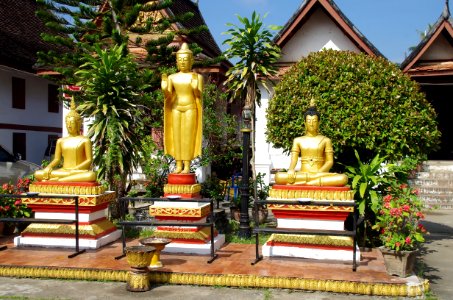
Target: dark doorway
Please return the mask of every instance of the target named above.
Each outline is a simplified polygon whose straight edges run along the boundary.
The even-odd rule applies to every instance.
[[[427,100],[432,104],[437,114],[438,128],[442,134],[441,139],[441,144],[439,150],[430,154],[427,159],[434,160],[453,160],[453,124],[452,107],[453,85],[450,83],[430,83],[426,84],[422,84],[421,86],[426,95]]]

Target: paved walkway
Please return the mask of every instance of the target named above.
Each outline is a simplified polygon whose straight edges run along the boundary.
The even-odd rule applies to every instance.
[[[0,278],[0,299],[16,299],[21,296],[27,299],[108,299],[112,300],[119,299],[136,299],[137,297],[155,299],[180,299],[189,300],[214,299],[262,299],[312,299],[316,300],[327,299],[391,299],[387,297],[376,297],[315,292],[269,289],[252,289],[217,287],[182,286],[170,285],[156,286],[151,291],[143,293],[132,293],[126,291],[124,282],[96,282],[61,280],[49,280]],[[453,276],[453,210],[441,210],[428,213],[425,223],[427,229],[431,232],[421,252],[421,271],[426,279],[430,279],[432,292],[438,299],[448,300],[453,298],[453,286],[450,281]]]
[[[453,210],[437,210],[427,213],[424,223],[430,234],[426,238],[426,242],[420,254],[421,258],[421,270],[425,279],[429,279],[431,285],[431,289],[438,299],[445,300],[453,299],[453,286],[452,282],[453,274]]]

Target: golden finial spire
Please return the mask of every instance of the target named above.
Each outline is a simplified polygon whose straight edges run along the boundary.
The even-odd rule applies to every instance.
[[[177,54],[193,54],[193,53],[189,48],[188,44],[185,42],[181,45],[180,49],[177,52]]]
[[[71,100],[70,106],[70,110],[66,116],[66,118],[73,117],[77,119],[77,120],[81,120],[81,116],[80,115],[77,111],[75,101],[73,96]]]

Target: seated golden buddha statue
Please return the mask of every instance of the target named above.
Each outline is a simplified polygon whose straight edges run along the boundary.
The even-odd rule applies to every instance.
[[[319,125],[319,114],[316,109],[312,100],[310,107],[304,115],[305,120],[306,134],[303,136],[295,138],[291,150],[291,160],[289,168],[287,172],[278,172],[275,176],[275,180],[276,184],[296,185],[325,186],[343,186],[347,184],[348,180],[347,176],[343,174],[331,173],[329,171],[333,165],[333,150],[332,143],[330,139],[318,133]],[[294,171],[300,155],[301,159],[301,166],[300,171]]]
[[[35,172],[35,178],[39,181],[76,182],[92,182],[96,181],[96,173],[92,171],[92,144],[89,138],[84,136],[80,135],[80,130],[82,122],[82,118],[76,111],[74,100],[72,100],[70,112],[65,117],[66,126],[69,136],[58,139],[56,146],[54,159],[49,164],[46,168]],[[61,168],[55,169],[54,168],[59,165],[63,158],[63,164]]]

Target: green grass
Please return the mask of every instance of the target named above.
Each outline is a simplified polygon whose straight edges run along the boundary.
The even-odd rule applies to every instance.
[[[253,233],[250,238],[242,238],[238,236],[239,228],[239,222],[238,222],[234,220],[230,220],[229,223],[229,231],[226,233],[225,238],[226,242],[230,243],[249,244],[255,244],[255,236]],[[261,245],[265,243],[269,238],[271,234],[260,234],[259,237],[259,244]],[[251,227],[253,228],[253,221]],[[265,225],[260,225],[263,226]]]

